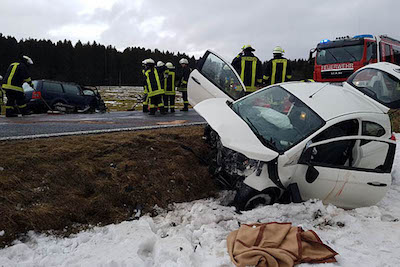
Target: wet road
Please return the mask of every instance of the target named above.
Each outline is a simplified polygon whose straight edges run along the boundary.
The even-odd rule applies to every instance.
[[[163,127],[166,125],[187,125],[205,123],[204,119],[191,108],[188,113],[179,111],[165,115],[158,114],[151,116],[140,111],[130,111],[88,114],[34,114],[29,116],[13,118],[0,117],[0,140],[6,140],[12,138],[16,138],[38,136],[46,137],[46,135],[54,136],[59,134],[63,135],[96,133],[116,131],[132,130],[146,128],[150,126],[156,126]]]

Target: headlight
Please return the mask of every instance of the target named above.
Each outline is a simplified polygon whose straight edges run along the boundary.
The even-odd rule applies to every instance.
[[[241,153],[225,147],[224,146],[221,150],[221,154],[219,158],[222,164],[221,165],[225,167],[226,171],[228,171],[232,173],[237,173],[237,171],[241,171],[242,172],[256,167],[258,163],[258,160],[250,159]]]

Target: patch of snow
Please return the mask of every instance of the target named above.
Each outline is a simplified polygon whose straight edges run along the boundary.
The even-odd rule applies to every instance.
[[[237,214],[233,207],[223,205],[232,196],[231,192],[223,192],[218,199],[205,199],[187,203],[175,204],[169,212],[158,208],[159,215],[152,218],[146,215],[137,220],[129,221],[91,229],[67,238],[60,238],[29,232],[27,242],[15,241],[13,245],[0,250],[0,266],[105,266],[109,267],[130,266],[234,266],[229,257],[226,246],[226,237],[230,232],[238,229],[240,224],[262,222],[290,222],[301,227],[305,230],[314,230],[323,242],[339,253],[336,257],[338,263],[328,263],[320,266],[328,267],[341,266],[351,267],[356,266],[400,266],[400,146],[398,146],[392,176],[394,182],[384,199],[375,206],[350,210],[346,210],[330,205],[324,205],[320,200],[311,200],[303,203],[286,205],[278,204],[263,207]],[[308,264],[299,264],[300,267],[319,266]],[[396,136],[400,141],[400,135]]]

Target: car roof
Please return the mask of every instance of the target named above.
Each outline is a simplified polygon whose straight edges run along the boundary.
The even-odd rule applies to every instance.
[[[297,97],[313,110],[323,119],[327,121],[340,116],[355,113],[378,113],[382,114],[383,112],[366,97],[364,97],[356,92],[356,89],[352,90],[344,87],[327,83],[307,82],[292,82],[288,83],[283,83],[279,85]]]
[[[74,82],[67,82],[54,80],[48,79],[41,79],[37,80],[32,80],[35,81],[50,82],[57,83],[66,84],[80,86],[80,85]]]

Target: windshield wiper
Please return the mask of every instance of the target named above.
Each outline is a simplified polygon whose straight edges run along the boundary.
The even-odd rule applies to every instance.
[[[325,49],[325,51],[328,51],[332,56],[335,60],[337,62],[339,61],[337,59],[331,51],[328,50],[330,49]]]
[[[256,136],[261,142],[261,143],[267,147],[276,151],[278,151],[278,150],[274,141],[272,141],[272,137],[270,140],[266,139],[263,135],[260,134],[258,130],[251,121],[250,121],[248,117],[245,117],[245,121],[249,124],[250,128],[254,131],[253,132]]]
[[[358,61],[356,57],[343,47],[344,51],[345,51],[356,61]]]

